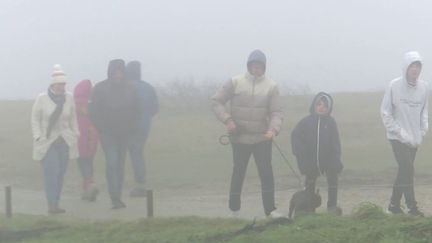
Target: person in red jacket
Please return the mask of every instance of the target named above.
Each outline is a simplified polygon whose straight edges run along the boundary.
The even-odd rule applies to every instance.
[[[78,124],[80,132],[79,142],[78,140],[79,153],[78,164],[83,180],[82,186],[83,190],[81,200],[95,201],[99,192],[94,183],[93,174],[93,163],[96,152],[97,151],[98,139],[96,130],[91,121],[88,114],[88,105],[92,88],[92,84],[90,80],[83,80],[75,87],[74,96],[75,101]]]

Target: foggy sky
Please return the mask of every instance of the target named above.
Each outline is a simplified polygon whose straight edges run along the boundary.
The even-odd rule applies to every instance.
[[[405,51],[418,50],[424,59],[423,79],[432,80],[432,2],[425,0],[366,0],[290,1],[220,0],[216,1],[192,0],[173,1],[161,0],[144,1],[133,0],[0,0],[0,40],[1,45],[0,72],[0,99],[31,99],[47,88],[51,78],[52,65],[58,63],[62,65],[68,77],[70,91],[79,80],[86,79],[101,81],[106,77],[106,67],[110,59],[140,60],[143,65],[143,78],[156,85],[178,78],[221,82],[234,75],[245,72],[245,63],[250,50],[261,49],[266,53],[268,60],[268,74],[280,84],[307,84],[315,91],[357,91],[380,90],[392,79],[400,75],[402,58]]]

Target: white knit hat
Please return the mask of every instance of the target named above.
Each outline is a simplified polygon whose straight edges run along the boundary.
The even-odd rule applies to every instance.
[[[51,85],[56,84],[65,84],[66,82],[66,76],[61,66],[62,65],[56,64],[53,67],[53,69]]]

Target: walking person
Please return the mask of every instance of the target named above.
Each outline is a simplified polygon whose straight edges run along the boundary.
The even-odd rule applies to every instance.
[[[133,170],[135,182],[135,186],[130,192],[131,197],[146,197],[146,168],[145,163],[144,148],[151,129],[152,119],[157,113],[159,110],[159,103],[154,87],[141,79],[141,63],[137,61],[131,61],[126,65],[128,79],[135,88],[138,93],[140,99],[142,111],[138,122],[133,134],[130,137],[128,148]]]
[[[394,185],[388,209],[392,214],[403,214],[404,212],[401,207],[400,202],[404,195],[405,201],[410,215],[419,216],[423,216],[423,214],[418,208],[415,197],[414,186],[414,163],[417,151],[421,144],[428,130],[428,87],[427,83],[419,78],[422,68],[422,61],[420,55],[416,52],[409,52],[405,54],[403,67],[402,76],[391,81],[385,93],[381,106],[381,115],[396,161],[398,164],[398,173]]]
[[[33,159],[41,162],[44,178],[44,184],[48,206],[48,213],[53,214],[66,213],[59,205],[63,184],[65,174],[69,160],[76,159],[78,155],[77,143],[79,132],[73,96],[65,90],[66,82],[66,76],[60,65],[54,65],[51,83],[48,88],[47,92],[40,94],[33,103],[31,121],[33,137]]]
[[[328,93],[320,92],[315,97],[310,108],[310,114],[301,120],[295,127],[292,132],[291,137],[292,152],[296,157],[298,166],[301,174],[305,175],[305,191],[311,195],[315,194],[316,180],[320,174],[325,174],[328,185],[328,194],[327,211],[341,215],[342,211],[337,205],[338,187],[338,177],[343,168],[341,160],[341,147],[338,129],[336,121],[331,115],[333,107],[333,99]]]
[[[79,157],[77,160],[80,173],[82,177],[82,194],[81,196],[82,200],[91,201],[95,201],[99,192],[94,182],[94,168],[93,164],[95,155],[97,151],[98,139],[96,130],[89,117],[88,109],[89,101],[92,89],[92,84],[90,80],[83,80],[78,83],[74,90],[74,96],[78,123],[80,132],[80,136],[78,141]]]
[[[233,170],[232,174],[229,198],[229,207],[233,216],[238,217],[241,206],[241,193],[249,159],[253,154],[261,182],[262,198],[265,216],[280,217],[281,215],[276,211],[275,202],[274,179],[272,166],[271,162],[272,158],[272,140],[280,131],[283,118],[282,111],[279,100],[279,92],[277,84],[271,79],[265,75],[266,67],[266,56],[261,50],[255,50],[249,56],[247,63],[247,72],[232,78],[221,87],[212,98],[213,106],[214,111],[220,121],[224,123],[230,135],[233,154]],[[230,109],[227,109],[226,104],[230,102]]]
[[[134,87],[126,78],[126,73],[125,62],[120,59],[111,60],[108,67],[108,78],[101,82],[97,83],[93,89],[89,106],[90,117],[97,130],[103,151],[104,151],[106,163],[106,175],[108,187],[113,210],[127,207],[121,199],[124,179],[124,167],[127,150],[127,145],[131,135],[133,133],[142,111],[138,94]]]

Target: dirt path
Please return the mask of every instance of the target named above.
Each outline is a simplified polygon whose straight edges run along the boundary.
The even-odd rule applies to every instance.
[[[229,213],[227,206],[228,197],[226,189],[220,187],[210,190],[198,188],[160,189],[155,189],[154,193],[155,217],[193,216],[208,217],[228,217]],[[79,188],[66,187],[62,197],[62,206],[67,210],[67,214],[58,217],[71,217],[92,220],[114,219],[121,220],[133,220],[146,217],[146,198],[134,199],[124,196],[124,200],[127,205],[127,209],[117,210],[111,210],[106,189],[102,188],[100,196],[96,202],[91,203],[81,201],[79,197]],[[353,209],[362,202],[368,201],[386,207],[391,190],[389,186],[382,185],[374,186],[356,186],[352,185],[339,188],[339,203],[345,214],[351,213]],[[46,205],[43,191],[14,187],[13,192],[13,209],[15,213],[38,215],[46,215]],[[245,186],[242,198],[242,206],[241,217],[248,219],[264,217],[259,189],[259,181]],[[432,215],[432,187],[417,181],[416,194],[420,206],[427,215]],[[280,212],[287,214],[290,196],[295,192],[294,188],[279,189],[276,193],[276,202]],[[327,188],[321,184],[321,193],[323,200],[323,204],[318,211],[325,211],[325,205],[327,198]],[[4,192],[0,190],[0,209],[4,210]]]

